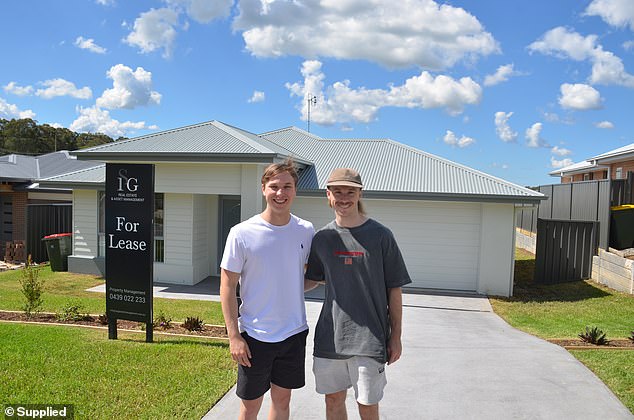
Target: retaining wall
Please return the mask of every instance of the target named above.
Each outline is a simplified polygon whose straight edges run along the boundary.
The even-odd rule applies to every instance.
[[[599,255],[593,257],[592,272],[592,279],[610,288],[630,294],[634,294],[634,260],[628,259],[614,253],[620,251],[609,252],[599,248]]]

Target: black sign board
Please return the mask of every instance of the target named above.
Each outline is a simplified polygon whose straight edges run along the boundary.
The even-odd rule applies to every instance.
[[[153,300],[153,260],[154,237],[153,226],[154,204],[154,166],[149,164],[115,164],[107,163],[106,168],[105,220],[106,266],[106,310],[109,326],[109,338],[117,339],[117,319],[124,319],[146,323],[146,341],[152,342]]]

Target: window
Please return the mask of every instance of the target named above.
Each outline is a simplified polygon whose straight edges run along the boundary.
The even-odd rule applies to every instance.
[[[617,167],[615,170],[615,179],[623,179],[623,168],[621,167]]]
[[[587,181],[591,180],[591,178],[590,174],[586,173],[584,174],[583,175],[583,181]]]
[[[105,239],[105,191],[98,191],[98,256],[105,257],[105,248],[106,244]]]
[[[156,193],[155,196],[154,221],[154,262],[164,262],[164,240],[163,236],[164,226],[164,221],[163,217],[164,213],[164,193]],[[98,191],[98,256],[105,256],[106,241],[105,238],[105,191]]]
[[[164,262],[164,193],[156,193],[155,196],[154,221],[154,262]]]

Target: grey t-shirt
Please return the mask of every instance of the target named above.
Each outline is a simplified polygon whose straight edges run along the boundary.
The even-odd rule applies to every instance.
[[[341,228],[333,221],[318,231],[314,236],[305,277],[312,280],[325,281],[325,299],[315,331],[314,356],[323,358],[340,359],[355,356],[364,356],[373,358],[383,363],[387,360],[386,344],[389,338],[390,328],[388,312],[388,300],[387,289],[400,287],[411,282],[400,251],[390,230],[373,219],[369,219],[363,224],[354,228]]]

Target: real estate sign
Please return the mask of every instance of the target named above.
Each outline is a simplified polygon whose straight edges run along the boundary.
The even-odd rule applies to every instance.
[[[106,168],[105,217],[106,273],[106,310],[109,326],[109,338],[117,339],[117,319],[124,319],[146,323],[146,341],[152,342],[153,300],[152,285],[153,281],[154,241],[153,223],[154,203],[154,166],[149,164],[115,164],[107,163]]]

